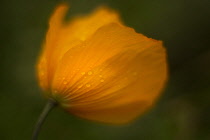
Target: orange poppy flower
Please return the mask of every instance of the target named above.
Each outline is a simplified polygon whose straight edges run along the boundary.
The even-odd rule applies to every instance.
[[[90,120],[108,123],[112,123],[117,124],[129,122],[150,108],[160,94],[165,84],[167,77],[167,72],[166,53],[161,41],[154,40],[136,32],[131,28],[124,26],[116,12],[106,7],[100,7],[90,14],[85,16],[77,17],[70,21],[64,21],[65,15],[68,9],[67,5],[63,4],[58,6],[49,21],[49,27],[43,49],[38,62],[37,70],[40,86],[45,92],[46,97],[55,100],[62,107],[69,112],[77,116]]]

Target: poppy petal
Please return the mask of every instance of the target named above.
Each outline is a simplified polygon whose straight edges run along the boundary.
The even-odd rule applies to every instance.
[[[126,122],[134,118],[145,110],[149,106],[151,106],[163,87],[166,79],[166,63],[165,52],[161,42],[146,37],[140,34],[135,33],[135,31],[131,29],[115,23],[111,23],[100,28],[96,32],[92,37],[80,45],[69,50],[63,57],[55,74],[52,92],[54,97],[61,101],[61,105],[71,112],[79,116],[87,119],[105,122],[114,123]],[[125,117],[122,121],[115,119],[121,116],[123,112]],[[110,111],[120,112],[118,113],[109,113],[102,115],[102,112]],[[139,108],[139,110],[135,111],[137,109],[123,109],[126,108]],[[129,114],[127,118],[125,114]],[[104,120],[104,118],[108,118],[108,120]]]

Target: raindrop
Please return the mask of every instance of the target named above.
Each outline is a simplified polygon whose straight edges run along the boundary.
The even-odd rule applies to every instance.
[[[86,87],[90,87],[91,85],[90,84],[86,84]]]
[[[85,75],[85,72],[80,73],[83,75]]]
[[[94,72],[90,71],[89,70],[88,75],[92,75],[93,73]]]
[[[99,77],[102,77],[102,75],[99,75]]]
[[[68,84],[66,83],[68,82],[64,81],[64,85]]]
[[[42,77],[45,75],[43,70],[42,72],[41,70],[41,73],[40,73]]]
[[[104,79],[101,79],[100,82],[104,82]]]
[[[83,86],[81,85],[79,85],[78,88],[79,89]]]
[[[135,77],[138,73],[137,72],[133,72],[133,74]]]

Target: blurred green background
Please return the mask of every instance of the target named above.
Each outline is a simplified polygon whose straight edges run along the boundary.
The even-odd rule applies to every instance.
[[[74,16],[77,14],[86,13],[92,10],[99,5],[105,4],[119,11],[123,20],[127,25],[136,29],[136,31],[156,39],[163,40],[168,52],[168,57],[170,72],[170,78],[163,95],[154,108],[141,117],[136,121],[128,125],[122,126],[109,126],[86,121],[70,115],[58,108],[51,113],[44,125],[40,135],[39,140],[210,140],[210,47],[209,43],[210,39],[210,0],[143,0],[69,0],[71,7],[69,12],[69,16]],[[46,101],[42,96],[36,80],[35,71],[35,65],[40,49],[41,44],[44,39],[48,24],[48,20],[55,6],[61,1],[51,0],[1,0],[0,17],[1,20],[0,25],[0,86],[0,140],[29,140],[35,123]]]

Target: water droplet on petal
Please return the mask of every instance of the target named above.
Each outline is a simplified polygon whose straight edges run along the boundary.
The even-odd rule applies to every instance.
[[[102,77],[102,75],[99,75],[99,77]]]
[[[44,73],[41,73],[40,76],[43,77],[44,77]]]
[[[90,87],[91,85],[90,84],[86,84],[86,87]]]
[[[134,72],[133,75],[135,76],[139,73],[136,72]]]
[[[104,82],[104,79],[101,79],[100,82]]]
[[[83,86],[81,85],[79,85],[78,88],[79,89]]]
[[[80,73],[83,75],[85,75],[85,72]]]
[[[68,82],[64,81],[64,85],[68,84],[66,83]]]
[[[93,73],[94,72],[90,71],[89,70],[88,75],[92,75]]]

